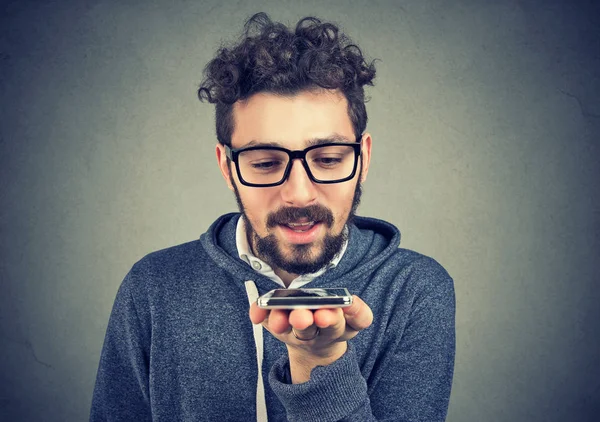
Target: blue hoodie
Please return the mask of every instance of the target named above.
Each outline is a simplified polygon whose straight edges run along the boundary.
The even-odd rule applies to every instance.
[[[198,240],[149,254],[133,266],[119,288],[109,322],[100,361],[90,416],[90,421],[262,421],[265,403],[269,421],[441,421],[445,420],[452,381],[455,347],[455,299],[452,279],[435,260],[399,247],[400,233],[393,225],[377,219],[356,217],[350,226],[348,247],[339,264],[313,280],[304,287],[344,287],[364,300],[374,312],[374,323],[350,341],[346,354],[331,365],[314,368],[309,382],[291,385],[286,347],[260,326],[253,327],[248,316],[249,300],[278,286],[275,282],[256,272],[238,257],[235,241],[238,213],[221,216]]]

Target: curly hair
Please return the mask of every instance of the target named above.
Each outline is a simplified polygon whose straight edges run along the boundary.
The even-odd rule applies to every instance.
[[[367,118],[365,103],[364,85],[372,85],[375,74],[374,61],[367,63],[360,49],[332,23],[325,23],[314,17],[306,17],[300,20],[293,31],[281,23],[273,22],[266,13],[258,13],[247,20],[239,41],[236,45],[221,47],[214,58],[205,67],[203,80],[198,90],[198,99],[217,105],[215,115],[217,138],[220,143],[230,146],[233,129],[233,104],[237,101],[246,99],[259,92],[266,92],[285,95],[294,95],[303,90],[321,88],[342,91],[348,102],[348,111],[356,137],[360,136],[366,128]]]

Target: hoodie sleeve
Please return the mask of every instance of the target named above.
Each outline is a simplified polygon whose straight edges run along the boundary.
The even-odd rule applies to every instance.
[[[399,336],[399,341],[389,341],[390,348],[372,352],[378,353],[378,361],[382,368],[376,380],[367,380],[362,376],[355,352],[351,347],[342,358],[330,365],[314,369],[308,382],[301,384],[291,384],[289,380],[289,362],[286,355],[276,363],[269,374],[269,380],[271,387],[285,407],[290,421],[310,420],[315,421],[413,421],[444,422],[447,412],[453,375],[455,346],[455,300],[452,280],[441,266],[431,259],[426,265],[418,264],[412,276],[414,282],[419,284],[420,290],[415,296],[410,309],[408,322],[404,325],[395,327],[392,320],[386,331],[391,336]]]
[[[92,402],[90,421],[151,421],[151,416],[149,396],[149,340],[150,326],[148,321],[144,322],[140,320],[132,294],[132,277],[130,272],[125,278],[118,291],[109,321],[100,360]]]
[[[327,366],[318,366],[312,370],[310,380],[302,384],[291,384],[290,377],[289,361],[287,356],[280,358],[274,365],[269,374],[269,384],[286,409],[288,421],[373,421],[367,389],[367,384],[360,371],[355,354],[350,345],[347,352],[338,360]]]

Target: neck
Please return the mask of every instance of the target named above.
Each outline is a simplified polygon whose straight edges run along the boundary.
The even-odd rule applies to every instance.
[[[276,275],[280,277],[284,284],[287,289],[291,283],[294,279],[298,277],[298,275],[296,274],[290,273],[278,268],[273,269]]]

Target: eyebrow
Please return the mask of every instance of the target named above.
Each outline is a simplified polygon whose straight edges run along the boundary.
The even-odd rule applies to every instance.
[[[351,139],[345,136],[335,133],[325,138],[313,138],[308,140],[308,145],[306,146],[311,146],[318,145],[326,143],[352,143],[356,141],[355,139]]]
[[[351,139],[343,135],[335,133],[328,136],[308,139],[306,147],[328,143],[352,143],[356,142],[356,139]],[[252,140],[244,145],[238,148],[242,148],[258,146],[265,146],[284,147],[281,142],[271,141],[264,141]]]
[[[238,148],[239,149],[248,147],[261,146],[270,146],[279,147],[283,146],[280,143],[271,141],[263,141],[251,140],[251,141],[244,145]]]

